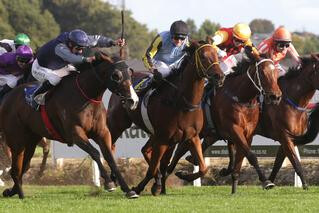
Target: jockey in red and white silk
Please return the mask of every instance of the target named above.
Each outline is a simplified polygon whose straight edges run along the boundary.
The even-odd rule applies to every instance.
[[[300,62],[299,55],[298,53],[291,42],[292,40],[290,32],[288,31],[283,27],[279,27],[279,28],[275,30],[275,31],[271,37],[266,39],[263,41],[258,45],[258,49],[261,54],[265,54],[273,60],[277,69],[279,70],[279,76],[283,76],[286,72],[285,69],[278,63],[281,61],[286,57],[287,53],[290,53],[294,61],[299,64]]]

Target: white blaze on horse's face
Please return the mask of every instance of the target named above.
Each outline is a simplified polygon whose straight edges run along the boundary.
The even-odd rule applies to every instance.
[[[139,101],[139,99],[134,89],[133,88],[132,84],[130,87],[130,94],[133,101],[133,103],[131,107],[129,108],[132,110],[136,109]]]

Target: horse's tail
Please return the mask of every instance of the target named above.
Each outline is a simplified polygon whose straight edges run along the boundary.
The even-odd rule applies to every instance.
[[[318,134],[319,130],[319,104],[317,104],[315,108],[310,114],[308,119],[307,130],[303,135],[296,136],[292,136],[291,134],[292,141],[293,141],[295,145],[302,145],[310,143],[313,141],[314,141]]]

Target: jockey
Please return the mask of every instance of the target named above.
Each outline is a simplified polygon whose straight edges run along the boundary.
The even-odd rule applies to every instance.
[[[44,93],[54,86],[55,86],[61,81],[62,77],[70,74],[70,71],[77,71],[73,65],[81,64],[85,62],[90,63],[95,60],[95,56],[90,57],[86,57],[82,56],[84,48],[99,47],[123,46],[126,40],[122,39],[113,40],[110,38],[99,35],[88,35],[83,31],[79,29],[76,29],[70,32],[64,32],[54,39],[50,41],[41,47],[38,52],[35,60],[32,66],[32,76],[43,84],[31,95],[32,106],[38,109],[38,103],[35,102],[34,99],[37,95]],[[43,99],[41,104],[44,104]]]
[[[29,46],[25,45],[22,45],[17,48],[16,52],[10,52],[0,55],[0,87],[1,85],[2,89],[0,92],[0,101],[4,95],[9,92],[12,88],[16,87],[18,80],[23,77],[24,71],[27,65],[32,63],[33,59],[33,54],[32,50]]]
[[[231,28],[220,28],[215,34],[212,38],[213,42],[219,49],[218,53],[220,60],[220,66],[223,71],[226,75],[233,71],[230,69],[237,64],[238,59],[236,59],[235,55],[243,52],[245,46],[252,47],[253,54],[259,54],[257,50],[253,45],[252,41],[250,40],[251,32],[250,27],[246,24],[242,23],[238,23]]]
[[[7,52],[15,52],[18,47],[22,45],[30,45],[30,39],[27,35],[23,33],[18,33],[20,34],[17,34],[14,40],[4,39],[0,41],[0,55]]]
[[[273,60],[277,69],[279,70],[279,76],[283,76],[286,72],[281,66],[279,62],[285,58],[287,53],[289,52],[295,62],[300,63],[299,55],[291,42],[292,42],[292,38],[291,34],[287,29],[283,27],[280,27],[276,29],[271,37],[261,42],[258,46],[259,51],[261,54],[265,54]]]
[[[168,76],[180,67],[182,61],[185,55],[185,48],[189,46],[189,32],[187,24],[184,21],[180,20],[174,22],[171,26],[169,31],[165,31],[158,34],[154,39],[151,44],[148,48],[143,58],[144,65],[147,69],[155,75],[153,77],[156,82],[157,81]]]

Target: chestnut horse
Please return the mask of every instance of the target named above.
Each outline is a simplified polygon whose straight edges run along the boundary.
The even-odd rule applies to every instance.
[[[172,79],[165,79],[162,85],[150,96],[146,110],[148,118],[148,125],[143,122],[147,119],[142,117],[143,112],[142,101],[139,104],[138,108],[133,111],[128,111],[123,108],[117,96],[112,95],[109,103],[107,123],[112,135],[112,141],[114,144],[124,130],[130,127],[133,122],[145,131],[152,134],[151,138],[154,151],[149,162],[149,167],[145,178],[139,183],[137,187],[133,188],[135,192],[140,193],[145,187],[148,182],[157,174],[160,160],[168,148],[178,142],[187,140],[190,141],[192,151],[200,160],[200,171],[195,174],[190,174],[190,178],[195,179],[205,174],[207,170],[203,157],[200,144],[199,133],[202,127],[203,121],[202,111],[200,105],[204,87],[205,77],[212,77],[218,80],[221,85],[224,79],[224,75],[219,66],[216,46],[209,44],[201,44],[194,41],[187,50],[187,55],[180,69],[179,75]],[[157,194],[157,186],[153,186],[152,191],[153,195]],[[147,92],[144,97],[149,95]]]
[[[208,106],[209,117],[205,112],[205,125],[200,136],[215,142],[221,139],[231,141],[245,156],[258,173],[259,179],[262,183],[263,188],[270,188],[275,185],[265,177],[264,173],[260,168],[256,156],[250,149],[250,144],[259,119],[260,110],[257,98],[264,97],[266,105],[279,104],[281,97],[281,92],[277,83],[277,77],[278,75],[273,63],[270,59],[262,59],[255,55],[256,62],[243,61],[233,68],[235,72],[227,76],[224,86],[218,90],[216,94],[212,94],[208,97],[210,104]],[[185,154],[188,149],[187,143],[181,143],[177,149],[170,165],[167,170],[168,175],[172,172],[180,158]],[[232,176],[232,193],[236,192],[239,174],[234,172]],[[176,175],[181,178],[188,180],[182,172],[177,172]],[[213,124],[216,132],[211,131],[211,124]]]
[[[274,140],[280,142],[281,146],[278,149],[273,169],[268,179],[273,182],[275,179],[277,174],[280,169],[285,158],[287,156],[301,180],[304,189],[307,189],[307,185],[300,162],[296,155],[294,147],[296,145],[303,145],[312,142],[316,137],[318,133],[318,117],[319,109],[318,105],[310,114],[308,117],[309,110],[307,107],[316,90],[319,89],[319,58],[315,54],[310,57],[301,57],[301,67],[289,69],[285,76],[280,78],[278,83],[283,93],[283,101],[281,101],[279,105],[264,105],[262,115],[255,133]],[[235,152],[233,144],[229,142],[228,147],[230,158],[230,160],[228,168],[222,170],[221,175],[225,176],[237,170],[239,173],[244,155],[240,152],[236,152],[236,161],[235,158]],[[215,142],[207,138],[202,145],[203,150]]]
[[[100,170],[104,171],[102,177],[109,178],[103,166],[100,162],[100,153],[89,143],[89,138],[93,139],[99,146],[105,158],[112,170],[118,178],[122,189],[128,197],[132,198],[137,197],[136,193],[129,188],[119,172],[111,152],[111,136],[106,124],[106,111],[101,100],[103,94],[107,88],[116,93],[124,100],[126,106],[133,110],[137,105],[138,98],[132,87],[131,82],[130,73],[127,66],[124,61],[116,61],[105,55],[101,55],[102,59],[98,59],[92,64],[84,64],[78,67],[80,74],[75,74],[65,77],[57,87],[50,93],[50,97],[46,102],[46,106],[42,107],[40,112],[36,111],[27,104],[25,100],[25,89],[33,83],[22,85],[10,92],[1,106],[0,113],[0,128],[4,134],[6,142],[11,150],[12,156],[12,161],[11,176],[14,182],[14,186],[9,189],[5,189],[3,193],[4,197],[10,197],[18,193],[19,198],[24,198],[24,193],[22,189],[22,177],[29,166],[30,161],[34,153],[37,143],[44,137],[51,139],[58,139],[62,142],[71,145],[75,144],[88,153],[98,163]],[[52,127],[46,127],[42,118],[45,110]]]

